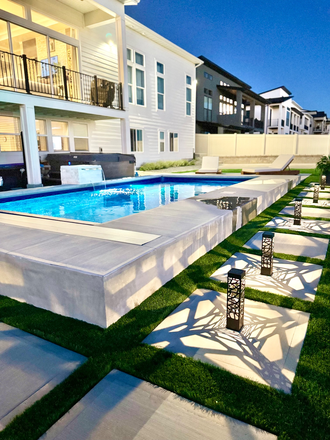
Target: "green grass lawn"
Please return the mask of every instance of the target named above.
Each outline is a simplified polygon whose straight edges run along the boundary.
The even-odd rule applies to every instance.
[[[63,382],[19,416],[0,433],[0,439],[13,440],[28,440],[37,439],[109,372],[115,368],[165,388],[198,403],[276,434],[280,440],[329,440],[330,424],[330,264],[329,251],[325,261],[318,260],[324,267],[317,294],[313,303],[294,298],[277,295],[246,288],[246,298],[275,305],[304,311],[311,314],[306,336],[290,396],[271,388],[240,377],[210,365],[142,344],[145,337],[169,314],[197,288],[207,288],[225,292],[226,285],[208,278],[234,253],[240,251],[245,242],[260,230],[306,186],[303,182],[238,231],[233,234],[162,287],[140,305],[105,330],[93,325],[67,318],[0,296],[0,320],[87,356],[88,360]],[[317,176],[311,176],[306,182],[317,180]],[[287,254],[288,260],[299,258]]]

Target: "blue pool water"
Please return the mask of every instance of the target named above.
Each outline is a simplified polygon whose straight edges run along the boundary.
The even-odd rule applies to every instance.
[[[235,181],[202,179],[166,178],[162,177],[156,179],[124,184],[108,185],[107,189],[70,191],[66,193],[60,193],[49,195],[40,195],[18,200],[5,201],[0,204],[0,210],[17,212],[85,221],[102,223],[137,213],[208,192],[224,186],[229,186],[243,180]]]

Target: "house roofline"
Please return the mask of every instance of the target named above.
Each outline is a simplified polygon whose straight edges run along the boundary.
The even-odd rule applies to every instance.
[[[245,88],[250,89],[251,89],[251,86],[241,80],[227,71],[216,64],[214,63],[210,60],[202,55],[198,57],[198,58],[204,62],[204,65],[215,71],[228,78]]]
[[[292,93],[284,86],[279,86],[281,87],[276,87],[272,89],[270,89],[260,93],[261,94],[268,93],[268,92],[280,89],[282,89],[287,93],[289,94],[287,95],[292,95]]]

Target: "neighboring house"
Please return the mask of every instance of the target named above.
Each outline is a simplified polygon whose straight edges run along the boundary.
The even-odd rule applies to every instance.
[[[203,56],[199,57],[203,64],[197,68],[196,120],[196,133],[264,133],[264,128],[266,99],[253,92],[250,86]]]
[[[191,158],[193,154],[195,126],[195,65],[201,61],[125,15],[124,6],[138,4],[140,0],[59,0],[55,1],[37,0],[0,0],[0,164],[23,163],[22,140],[23,140],[29,186],[39,186],[41,182],[39,161],[46,157],[47,153],[82,152],[128,153],[132,152],[136,155],[138,167],[142,162],[164,159]]]
[[[294,101],[291,92],[284,86],[282,86],[277,88],[269,90],[260,94],[263,97],[268,100],[267,113],[268,116],[266,134],[312,134],[313,119],[309,114],[305,112],[299,104]]]
[[[313,121],[313,128],[312,133],[316,135],[329,135],[330,133],[330,122],[328,118],[327,119],[327,114],[323,111],[315,111],[305,110],[305,112],[309,114],[312,117]]]

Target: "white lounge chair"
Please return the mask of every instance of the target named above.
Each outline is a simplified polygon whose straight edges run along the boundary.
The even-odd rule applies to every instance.
[[[221,174],[221,170],[219,168],[219,157],[217,156],[204,156],[202,159],[202,168],[195,172],[197,174]]]
[[[276,174],[291,175],[295,175],[299,174],[299,170],[292,170],[286,169],[294,159],[294,155],[286,154],[282,154],[275,159],[273,163],[269,164],[265,164],[257,168],[252,168],[242,169],[241,174],[246,174],[269,175]]]

